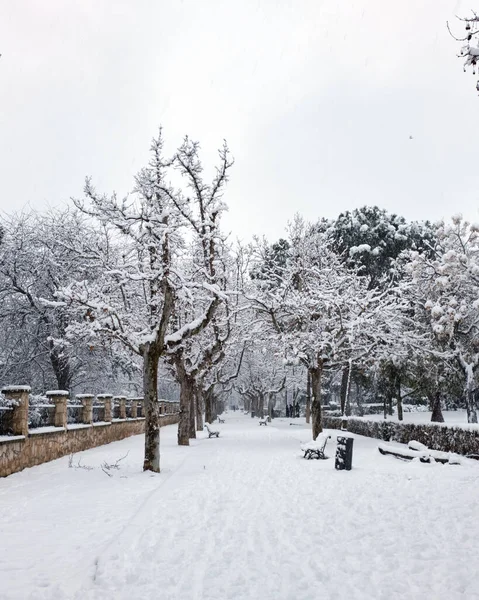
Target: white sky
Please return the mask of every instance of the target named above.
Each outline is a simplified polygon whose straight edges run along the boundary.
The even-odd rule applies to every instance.
[[[449,36],[445,22],[475,6],[462,0],[234,0],[0,0],[0,211],[17,210],[27,203],[37,209],[67,201],[70,196],[80,196],[85,176],[90,174],[99,190],[125,193],[131,188],[133,175],[147,161],[150,139],[162,123],[169,151],[178,145],[185,133],[201,142],[206,162],[211,165],[222,139],[226,137],[236,161],[225,198],[231,208],[225,226],[240,238],[263,232],[272,240],[282,235],[287,221],[298,211],[310,220],[367,204],[376,204],[411,219],[438,218],[458,212],[479,221],[479,196],[476,135],[479,130],[479,98],[475,90],[476,77],[463,73],[461,60],[456,57],[460,45]]]

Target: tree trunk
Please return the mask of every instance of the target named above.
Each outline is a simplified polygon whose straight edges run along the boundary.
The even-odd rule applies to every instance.
[[[202,431],[204,427],[203,418],[203,393],[201,387],[197,387],[196,390],[196,427],[197,431]]]
[[[178,381],[180,385],[180,405],[179,412],[178,435],[178,445],[189,446],[190,430],[190,422],[191,396],[194,391],[192,388],[185,369],[181,360],[176,361]]]
[[[356,403],[358,411],[358,416],[363,416],[364,412],[362,407],[361,388],[359,382],[360,381],[356,381]]]
[[[467,416],[468,423],[476,423],[478,422],[476,406],[473,385],[473,381],[466,383],[465,397]]]
[[[307,384],[306,405],[306,410],[305,414],[306,418],[306,423],[308,424],[310,423],[311,409],[311,376],[309,370],[307,372]]]
[[[256,395],[252,395],[251,398],[251,415],[257,417],[258,415],[258,400]]]
[[[320,359],[317,366],[309,369],[311,376],[312,404],[311,403],[312,425],[312,435],[314,441],[322,431],[322,423],[321,398],[321,389],[322,363]]]
[[[212,423],[213,419],[212,393],[212,389],[210,388],[204,392],[205,414],[205,422],[208,423]]]
[[[431,394],[429,398],[432,411],[431,422],[437,422],[444,423],[444,418],[442,413],[440,393],[438,389],[435,394]]]
[[[147,471],[160,472],[160,428],[158,394],[158,372],[159,354],[157,349],[147,344],[143,354],[143,389],[145,412],[145,453],[143,470]]]
[[[391,393],[389,393],[388,398],[388,413],[391,417],[393,414],[393,394]]]
[[[273,416],[274,407],[276,403],[276,398],[274,394],[270,393],[269,395],[268,393],[268,415],[272,420],[274,415]]]
[[[192,439],[196,438],[196,387],[193,380],[189,378],[189,383],[191,388],[190,401],[189,427],[189,438]]]
[[[261,392],[258,397],[258,411],[257,416],[261,417],[259,418],[264,418],[265,414],[264,413],[264,406],[265,402],[264,400],[264,396]]]
[[[217,418],[218,414],[218,402],[217,397],[214,392],[212,389],[211,396],[211,413],[213,422]]]
[[[402,404],[401,385],[401,378],[399,374],[397,374],[395,383],[396,383],[397,408],[398,419],[399,421],[403,421],[403,408]]]
[[[468,423],[478,423],[474,389],[474,373],[476,366],[472,363],[467,363],[462,356],[458,355],[458,362],[465,376],[464,395],[465,399]]]
[[[72,373],[71,373],[69,356],[66,349],[63,345],[58,345],[50,336],[48,339],[50,361],[52,366],[59,390],[65,390],[69,391],[71,386]]]
[[[340,395],[340,401],[341,415],[343,416],[347,414],[347,410],[349,391],[350,369],[349,363],[348,365],[344,366],[342,372],[341,384]],[[350,409],[348,416],[350,416]]]

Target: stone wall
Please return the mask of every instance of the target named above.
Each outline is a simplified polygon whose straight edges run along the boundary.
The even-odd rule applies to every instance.
[[[123,439],[130,436],[144,433],[145,423],[144,418],[138,418],[90,425],[86,424],[69,429],[61,428],[46,428],[45,432],[40,429],[28,432],[24,435],[4,436],[0,438],[0,477],[4,477],[27,468],[53,460],[69,454],[75,453]],[[161,426],[178,423],[178,414],[161,415]]]

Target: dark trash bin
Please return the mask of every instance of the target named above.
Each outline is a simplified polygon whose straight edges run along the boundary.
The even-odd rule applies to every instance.
[[[352,466],[353,441],[353,437],[337,436],[337,446],[335,462],[335,469],[340,470],[351,470]]]

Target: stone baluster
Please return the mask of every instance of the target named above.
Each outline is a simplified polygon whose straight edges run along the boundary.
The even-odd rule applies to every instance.
[[[137,398],[132,398],[131,401],[131,418],[137,418],[138,401]]]
[[[92,424],[93,420],[93,403],[94,395],[90,394],[80,394],[75,397],[81,401],[82,407],[82,423],[88,424]]]
[[[99,401],[104,403],[104,422],[112,422],[112,404],[113,394],[106,394],[102,394],[96,395]]]
[[[64,390],[53,390],[51,391],[47,391],[45,394],[49,401],[55,405],[54,422],[54,427],[60,427],[67,428],[67,404],[69,396],[69,392]]]
[[[12,431],[13,435],[19,435],[28,436],[28,414],[30,386],[11,385],[6,387],[1,390],[7,401],[11,401],[13,410],[12,421]]]
[[[122,396],[121,396],[117,399],[119,399],[119,418],[122,419],[126,419],[126,397]]]
[[[145,417],[144,398],[137,398],[137,407],[139,407],[141,412],[141,417]],[[138,408],[137,409],[138,411]],[[138,415],[138,412],[137,413]]]

